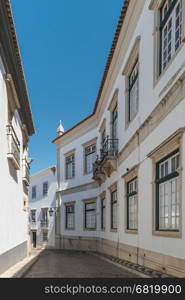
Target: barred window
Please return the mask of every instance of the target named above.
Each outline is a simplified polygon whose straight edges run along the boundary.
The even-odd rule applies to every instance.
[[[133,120],[136,115],[138,111],[139,97],[139,65],[138,60],[137,60],[130,74],[129,79],[129,99],[128,120],[129,122]]]
[[[85,148],[85,173],[87,174],[92,172],[93,170],[93,163],[95,162],[96,158],[96,145],[94,144],[92,145],[91,145]]]
[[[116,190],[112,192],[111,193],[111,229],[117,229],[117,190]]]
[[[74,204],[70,205],[66,205],[66,229],[74,229],[75,227],[75,209]]]
[[[166,0],[163,5],[161,9],[161,71],[165,68],[168,63],[173,55],[178,49],[182,42],[182,0]]]
[[[48,231],[43,231],[43,242],[48,242]]]
[[[47,196],[48,194],[48,182],[44,182],[43,185],[43,196]]]
[[[156,204],[156,229],[162,231],[178,231],[179,229],[180,210],[179,197],[179,193],[180,189],[179,184],[179,175],[177,170],[179,166],[179,151],[176,151],[165,158],[161,161],[157,163],[156,168],[156,192],[157,190],[156,197],[157,195]]]
[[[32,199],[35,199],[36,197],[36,186],[33,186],[32,189]]]
[[[65,164],[66,166],[66,179],[70,179],[74,178],[75,174],[75,158],[73,153],[72,155],[71,155],[67,157],[66,158]]]
[[[31,222],[35,223],[36,221],[36,209],[32,209],[31,212]]]
[[[105,217],[106,215],[105,214],[106,210],[105,199],[101,199],[101,229],[104,230],[105,230]]]
[[[85,203],[85,229],[96,229],[96,202],[92,202],[90,203]]]
[[[133,179],[127,183],[127,229],[132,230],[137,230],[138,226],[138,208],[137,189],[137,178],[135,178]]]

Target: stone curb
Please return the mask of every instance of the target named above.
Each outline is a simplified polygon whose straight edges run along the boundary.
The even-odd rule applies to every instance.
[[[12,278],[23,278],[25,275],[38,260],[42,252],[43,251],[39,251],[34,257],[19,270],[14,274],[13,274]]]

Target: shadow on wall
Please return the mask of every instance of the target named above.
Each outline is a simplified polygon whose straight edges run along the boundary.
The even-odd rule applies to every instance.
[[[9,173],[12,178],[13,178],[16,183],[18,183],[18,180],[17,171],[12,165],[11,161],[8,160]]]

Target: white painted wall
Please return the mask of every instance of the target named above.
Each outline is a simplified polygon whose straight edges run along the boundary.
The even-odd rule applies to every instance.
[[[36,209],[37,235],[37,245],[41,245],[46,244],[50,247],[54,247],[55,245],[55,211],[51,217],[48,212],[48,219],[49,223],[48,230],[48,243],[43,242],[43,230],[40,225],[41,217],[42,219],[41,210],[43,208],[48,208],[48,211],[49,211],[50,208],[55,208],[56,206],[56,197],[57,181],[56,172],[57,171],[53,172],[52,167],[50,167],[35,174],[31,176],[30,186],[29,193],[29,211],[33,210],[31,209]],[[43,196],[43,183],[47,181],[48,183],[48,194],[47,196]],[[32,200],[32,187],[36,185],[36,198]],[[32,230],[32,226],[30,222],[30,224]]]
[[[153,213],[152,208],[152,163],[151,159],[147,157],[148,153],[154,149],[179,128],[185,126],[184,111],[185,113],[185,98],[160,124],[134,152],[121,164],[116,172],[114,172],[98,190],[89,191],[62,196],[62,203],[72,201],[76,201],[75,212],[76,230],[68,232],[64,228],[64,205],[61,206],[61,234],[68,235],[86,236],[89,235],[100,236],[110,240],[119,241],[123,243],[185,259],[185,218],[182,217],[182,238],[177,238],[161,237],[152,235],[152,217]],[[165,72],[163,72],[155,86],[153,84],[154,65],[153,61],[154,51],[154,42],[153,38],[154,24],[154,11],[150,11],[148,7],[150,1],[146,1],[145,5],[134,33],[131,39],[126,53],[120,53],[119,59],[122,57],[121,63],[115,62],[114,70],[118,69],[117,76],[114,82],[109,83],[109,87],[113,84],[109,93],[105,86],[104,95],[105,108],[102,113],[98,112],[98,119],[94,119],[94,129],[90,128],[89,132],[83,133],[83,129],[87,126],[87,121],[78,127],[78,135],[76,129],[71,130],[74,133],[68,133],[57,142],[58,167],[60,182],[60,189],[65,190],[65,189],[87,183],[91,180],[91,176],[84,176],[82,171],[83,169],[83,151],[82,144],[94,137],[98,135],[97,145],[98,153],[100,148],[100,140],[99,129],[104,119],[106,119],[106,133],[110,134],[110,113],[108,109],[116,89],[118,89],[118,127],[119,151],[123,148],[139,127],[143,123],[160,101],[164,95],[160,93],[177,71],[181,68],[176,79],[185,71],[185,46],[183,43],[176,56],[171,61]],[[137,36],[141,36],[139,56],[139,110],[137,115],[128,128],[125,128],[125,78],[122,73],[135,42]],[[139,171],[139,212],[138,219],[139,221],[138,234],[134,235],[125,232],[126,221],[125,206],[125,194],[124,181],[122,177],[127,168],[131,168],[138,163],[140,164]],[[100,203],[98,198],[97,205],[97,216],[98,224],[96,232],[87,232],[83,230],[83,216],[82,199],[85,197],[99,194],[104,191],[107,191],[106,198],[106,228],[105,232],[100,232],[100,215],[99,213]],[[116,181],[118,182],[118,232],[110,232],[110,192],[107,188]],[[65,172],[64,154],[75,147],[76,163],[76,175],[74,180],[66,181],[64,177]],[[183,136],[182,155],[183,168],[182,211],[182,216],[185,215],[185,203],[184,205],[185,193],[184,183],[185,177],[184,169],[185,143],[185,136]]]
[[[7,142],[7,136],[6,127],[8,124],[8,107],[7,90],[5,81],[3,77],[5,74],[5,72],[1,58],[0,59],[0,109],[1,113],[0,122],[0,166],[1,164],[0,172],[0,176],[1,180],[0,187],[1,192],[0,201],[1,206],[0,219],[0,255],[8,251],[24,242],[27,242],[28,238],[28,213],[23,210],[23,199],[25,195],[23,188],[22,173],[22,162],[21,165],[21,169],[16,171],[12,164],[7,158],[8,147]],[[23,141],[21,127],[21,121],[18,112],[16,111],[12,121],[12,124],[20,142],[21,156],[21,161],[23,157],[22,149]]]

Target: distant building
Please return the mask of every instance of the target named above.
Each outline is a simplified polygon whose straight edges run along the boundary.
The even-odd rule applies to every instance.
[[[28,198],[29,176],[29,165],[31,161],[28,155],[28,144],[29,138],[34,132],[34,128],[29,100],[26,85],[15,29],[9,0],[2,0],[0,3],[0,113],[0,181],[0,204],[1,208],[0,213],[0,274],[22,259],[27,256],[28,250]]]
[[[185,122],[185,1],[179,0],[125,0],[116,32],[94,109],[93,113],[72,128],[65,132],[60,131],[58,136],[54,141],[57,151],[58,189],[57,194],[56,247],[64,249],[72,249],[93,250],[111,255],[176,276],[185,277]]]
[[[44,246],[53,247],[55,246],[55,218],[56,196],[57,181],[56,178],[56,166],[51,166],[53,167],[48,168],[37,173],[31,176],[30,182],[29,199],[29,211],[30,233],[30,238],[32,247],[40,247]]]

